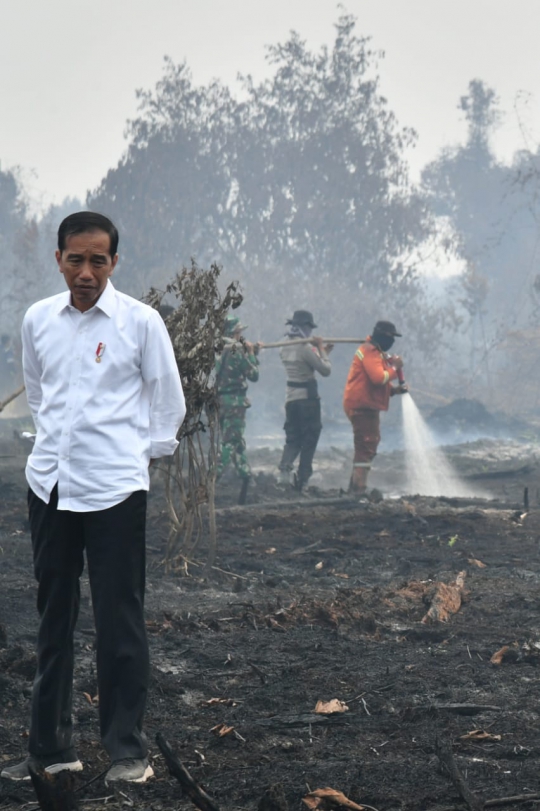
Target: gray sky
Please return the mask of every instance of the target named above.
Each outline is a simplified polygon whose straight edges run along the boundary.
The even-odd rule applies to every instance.
[[[96,187],[106,171],[117,163],[125,147],[123,135],[126,120],[136,112],[135,89],[152,87],[161,75],[163,55],[187,61],[198,83],[217,77],[231,84],[239,71],[259,78],[265,74],[264,45],[283,41],[294,28],[314,47],[332,41],[338,9],[334,0],[44,0],[0,0],[0,161],[2,168],[21,166],[28,189],[42,206]],[[416,128],[420,140],[409,161],[415,173],[445,145],[454,143],[463,137],[464,127],[456,106],[470,79],[481,78],[496,89],[506,116],[494,142],[499,155],[508,160],[524,143],[515,108],[516,102],[531,143],[540,138],[540,61],[538,56],[539,0],[347,0],[344,7],[358,17],[358,32],[373,36],[373,46],[387,54],[381,64],[381,88],[401,123]]]

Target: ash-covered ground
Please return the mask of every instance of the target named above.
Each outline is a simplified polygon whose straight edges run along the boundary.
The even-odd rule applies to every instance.
[[[91,607],[86,579],[77,636],[74,713],[78,750],[86,768],[77,781],[80,808],[186,809],[194,807],[168,772],[153,739],[160,730],[195,777],[224,810],[258,808],[296,811],[309,790],[328,787],[344,792],[352,801],[379,809],[429,809],[458,803],[458,795],[435,755],[436,738],[451,742],[456,762],[474,792],[487,799],[540,792],[540,564],[538,534],[540,526],[538,444],[526,436],[520,440],[489,439],[447,448],[450,456],[474,492],[487,491],[493,500],[429,499],[406,495],[403,452],[383,453],[378,458],[372,481],[388,495],[380,504],[353,504],[346,495],[352,449],[344,443],[318,453],[313,488],[303,497],[277,486],[274,477],[279,448],[250,450],[256,479],[245,508],[236,507],[239,484],[232,474],[221,484],[218,495],[219,554],[213,581],[202,580],[202,553],[176,572],[166,573],[163,562],[168,523],[158,475],[150,502],[147,614],[152,657],[152,683],[146,724],[156,779],[114,795],[98,776],[108,767],[99,740]],[[0,453],[0,761],[11,762],[25,754],[36,634],[35,591],[25,507],[24,448],[5,421]],[[423,622],[439,582],[451,583],[465,571],[461,608],[445,622]],[[0,783],[0,808],[27,808],[35,799],[32,787]],[[313,712],[317,702],[336,698],[346,703],[348,711],[327,717]],[[489,660],[504,645],[510,646],[500,665]],[[523,508],[524,488],[528,488],[529,510]]]

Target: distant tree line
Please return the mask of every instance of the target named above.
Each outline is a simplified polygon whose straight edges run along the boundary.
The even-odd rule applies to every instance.
[[[258,84],[244,77],[236,94],[217,80],[207,87],[195,87],[187,66],[166,60],[164,74],[153,92],[140,92],[140,116],[129,125],[129,146],[121,163],[107,174],[98,190],[89,197],[91,205],[110,213],[128,236],[123,257],[123,284],[137,294],[194,256],[201,263],[220,262],[228,275],[242,280],[247,304],[257,316],[259,325],[272,334],[294,305],[329,311],[324,320],[328,329],[339,311],[342,328],[363,331],[382,302],[388,318],[401,313],[404,304],[420,295],[417,269],[411,260],[415,247],[429,237],[433,224],[422,196],[410,186],[403,152],[415,134],[399,127],[378,87],[377,58],[367,39],[357,36],[355,19],[345,14],[337,21],[334,47],[313,53],[295,33],[284,43],[267,50],[274,75]]]
[[[379,316],[396,321],[407,335],[407,352],[420,385],[433,389],[443,376],[448,387],[477,396],[496,389],[492,381],[514,351],[516,332],[540,327],[539,215],[540,158],[538,147],[522,149],[510,166],[497,161],[490,141],[500,117],[495,91],[474,79],[458,105],[469,127],[465,143],[446,149],[425,169],[419,186],[411,185],[405,155],[415,139],[414,131],[400,126],[379,88],[379,55],[357,31],[356,18],[344,13],[337,20],[332,47],[314,51],[296,34],[268,49],[271,77],[258,83],[248,76],[231,89],[218,80],[204,86],[195,85],[187,65],[165,60],[163,75],[152,91],[139,91],[139,115],[128,124],[126,153],[88,196],[87,205],[112,216],[121,231],[121,261],[115,278],[118,286],[136,296],[161,285],[193,257],[201,265],[222,264],[224,282],[239,278],[245,297],[241,315],[251,323],[251,338],[279,337],[293,308],[313,309],[322,331],[363,336]],[[55,226],[69,203],[37,221],[30,217],[16,172],[0,172],[0,276],[2,283],[0,321],[16,328],[25,307],[36,298],[61,288],[61,281],[51,270]],[[442,286],[443,295],[433,298],[424,276],[445,252],[461,264],[462,273]],[[343,352],[336,356],[339,374],[344,374],[350,358]],[[270,370],[279,364],[275,353],[265,361]]]

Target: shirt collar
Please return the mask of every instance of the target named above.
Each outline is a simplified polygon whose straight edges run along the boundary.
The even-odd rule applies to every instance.
[[[116,292],[112,283],[109,278],[105,289],[94,306],[99,309],[110,318],[113,316],[116,306]]]
[[[103,313],[109,317],[113,316],[116,305],[116,292],[112,283],[109,279],[103,292],[94,306],[96,308],[100,309]],[[59,296],[57,312],[58,314],[71,306],[71,292],[67,290]]]

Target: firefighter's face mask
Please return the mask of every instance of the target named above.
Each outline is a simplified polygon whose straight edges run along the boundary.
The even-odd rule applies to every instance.
[[[374,333],[373,337],[373,341],[380,347],[382,351],[387,352],[393,345],[395,341],[395,337],[384,333]]]

